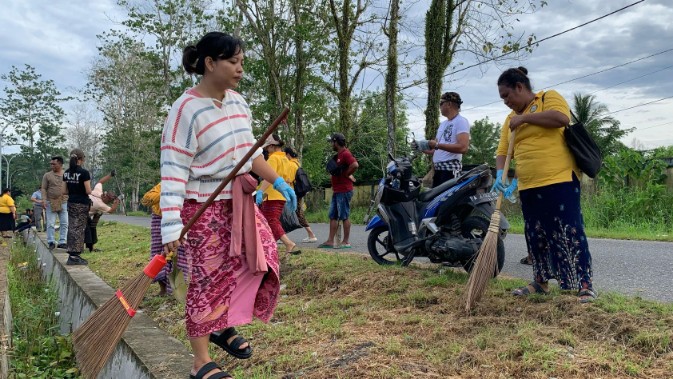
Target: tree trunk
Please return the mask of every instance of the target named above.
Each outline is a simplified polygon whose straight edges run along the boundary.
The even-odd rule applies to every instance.
[[[296,68],[295,76],[294,95],[294,108],[293,112],[294,116],[294,147],[301,162],[304,140],[303,124],[304,112],[303,108],[304,102],[304,93],[306,77],[307,65],[304,48],[304,38],[302,34],[295,29],[294,35]],[[292,9],[294,14],[295,24],[295,28],[302,24],[301,9],[299,4],[299,0],[292,1]]]
[[[386,89],[385,93],[386,99],[386,116],[388,136],[387,145],[387,151],[394,156],[396,156],[395,136],[397,127],[396,122],[397,111],[396,108],[397,93],[398,59],[397,47],[398,43],[399,0],[391,0],[390,8],[390,25],[387,33],[389,40],[388,56],[387,60]]]

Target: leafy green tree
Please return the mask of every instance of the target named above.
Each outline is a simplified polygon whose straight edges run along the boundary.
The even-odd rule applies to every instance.
[[[599,182],[604,189],[619,190],[626,187],[634,189],[644,189],[651,185],[664,185],[666,178],[666,164],[663,160],[655,158],[652,154],[623,147],[603,160],[603,169],[599,176]]]
[[[10,84],[4,88],[5,97],[0,98],[0,117],[9,128],[13,129],[14,133],[6,133],[3,144],[20,144],[23,157],[21,164],[26,170],[20,174],[33,183],[41,180],[48,158],[53,154],[61,152],[62,145],[65,140],[62,131],[62,124],[66,115],[59,103],[70,99],[61,94],[53,80],[43,80],[33,67],[26,64],[22,70],[15,66],[11,68],[10,73],[0,76]]]
[[[620,121],[609,115],[609,110],[606,105],[597,101],[595,95],[576,93],[573,96],[573,101],[572,108],[574,113],[573,122],[582,122],[594,139],[601,150],[603,156],[608,156],[614,154],[625,146],[618,140],[635,129],[620,129]]]
[[[328,0],[329,20],[328,27],[335,37],[334,45],[329,49],[337,59],[332,65],[324,65],[329,70],[324,73],[329,77],[325,82],[326,89],[335,96],[338,102],[338,110],[337,127],[348,139],[360,132],[355,128],[353,108],[353,94],[357,83],[366,69],[382,62],[384,55],[380,50],[381,44],[378,40],[378,31],[367,35],[355,33],[359,31],[364,32],[364,26],[372,22],[374,17],[366,13],[367,9],[371,4],[371,0],[359,0],[355,3],[351,0]]]
[[[355,123],[358,133],[349,139],[349,149],[358,160],[360,167],[355,175],[360,180],[377,180],[381,178],[389,161],[388,154],[388,130],[386,126],[388,121],[386,98],[386,94],[379,92],[377,93],[365,93],[365,97],[361,101],[355,102],[357,109]],[[409,155],[410,149],[405,139],[408,133],[406,109],[399,99],[395,107],[398,111],[395,122],[398,126],[395,131],[394,144],[398,146],[397,155]]]
[[[113,168],[117,170],[116,180],[122,193],[126,194],[129,199],[132,210],[137,210],[138,202],[143,190],[159,181],[159,141],[165,115],[165,87],[161,73],[163,66],[161,57],[152,51],[148,51],[144,44],[122,34],[110,33],[101,37],[100,57],[95,61],[89,76],[89,91],[96,100],[98,109],[102,113],[106,128],[102,153],[104,164],[103,170],[108,171]]]
[[[470,129],[470,145],[467,153],[463,155],[463,164],[479,164],[486,163],[491,166],[495,166],[495,152],[497,148],[499,140],[501,127],[499,123],[494,124],[487,117],[474,122]]]
[[[509,0],[487,1],[431,0],[426,16],[425,27],[425,58],[428,90],[427,104],[425,112],[426,120],[425,132],[427,137],[435,135],[439,124],[439,101],[442,91],[442,85],[447,68],[454,64],[454,58],[457,52],[466,53],[474,57],[477,61],[502,60],[506,53],[508,58],[514,58],[532,49],[535,37],[531,35],[525,40],[512,34],[513,23],[518,22],[517,17],[522,14],[534,12],[537,7],[546,5],[546,1],[530,1]]]
[[[215,5],[214,1],[208,0],[160,0],[150,1],[128,0],[118,0],[117,4],[126,10],[128,16],[122,23],[133,34],[137,36],[151,36],[155,45],[146,45],[145,49],[155,54],[159,60],[160,66],[159,74],[163,85],[162,100],[169,105],[178,97],[191,82],[180,64],[183,50],[188,44],[193,43],[212,27],[216,12],[211,11]],[[144,40],[144,38],[137,38],[137,40]]]

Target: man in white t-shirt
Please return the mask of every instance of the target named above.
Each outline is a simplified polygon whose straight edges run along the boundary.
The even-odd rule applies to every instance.
[[[440,123],[435,139],[427,140],[414,141],[415,148],[425,153],[433,156],[433,163],[434,173],[432,186],[435,187],[457,176],[462,171],[462,155],[468,151],[470,138],[470,125],[467,119],[459,114],[462,101],[459,94],[455,92],[445,92],[440,99],[440,113],[447,119]]]

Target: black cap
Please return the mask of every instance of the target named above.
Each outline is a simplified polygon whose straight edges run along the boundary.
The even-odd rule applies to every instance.
[[[459,94],[455,92],[445,92],[441,97],[441,101],[447,101],[452,102],[460,106],[463,103]]]
[[[345,136],[341,133],[333,133],[330,137],[330,141],[340,143],[338,144],[344,145],[345,143]]]

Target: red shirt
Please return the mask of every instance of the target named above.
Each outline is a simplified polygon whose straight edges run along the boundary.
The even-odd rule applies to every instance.
[[[349,166],[357,161],[348,149],[344,148],[342,151],[338,152],[337,157],[337,165],[344,167],[343,173],[337,176],[331,175],[331,181],[332,189],[334,193],[343,193],[348,192],[353,190],[353,183],[346,174],[347,168]]]

